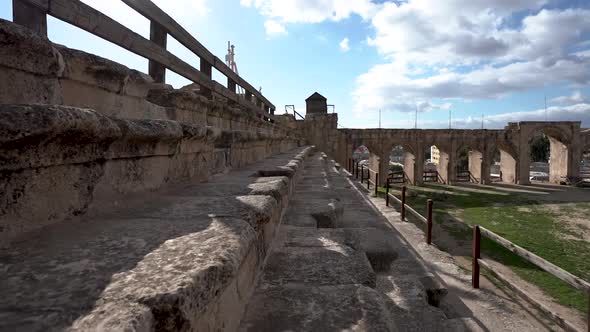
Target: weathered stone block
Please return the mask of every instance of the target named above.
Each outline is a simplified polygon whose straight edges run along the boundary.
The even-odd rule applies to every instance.
[[[240,327],[240,331],[397,331],[391,319],[381,294],[370,288],[358,285],[320,286],[321,287],[298,284],[291,284],[283,286],[275,286],[257,290],[248,308]]]

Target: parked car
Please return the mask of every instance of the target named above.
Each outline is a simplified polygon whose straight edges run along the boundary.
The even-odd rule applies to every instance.
[[[544,172],[530,172],[529,177],[530,181],[549,181],[549,174]]]

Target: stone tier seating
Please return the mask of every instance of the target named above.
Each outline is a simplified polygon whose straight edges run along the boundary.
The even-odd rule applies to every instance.
[[[271,157],[238,170],[216,176],[207,183],[184,183],[168,187],[155,194],[131,197],[118,209],[52,225],[25,239],[14,242],[2,252],[3,281],[0,286],[3,296],[0,300],[0,330],[48,330],[52,329],[121,331],[126,330],[235,330],[244,307],[249,298],[279,222],[284,212],[295,182],[300,178],[305,159],[313,148],[305,147]]]
[[[216,95],[210,101],[190,91],[176,90],[168,85],[154,83],[149,76],[98,56],[56,45],[24,28],[4,20],[0,21],[0,193],[0,330],[15,331],[78,330],[123,331],[142,330],[235,330],[266,256],[277,225],[286,208],[293,185],[300,177],[305,158],[312,150],[291,127],[262,120],[255,112],[230,103]]]

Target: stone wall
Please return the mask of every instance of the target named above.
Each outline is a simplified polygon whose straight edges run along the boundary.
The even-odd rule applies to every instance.
[[[291,149],[304,143],[292,125],[264,121],[253,111],[228,102],[216,95],[210,100],[189,91],[176,90],[167,85],[155,84],[149,76],[98,56],[56,45],[24,28],[0,19],[0,75],[3,79],[0,94],[0,169],[2,175],[0,201],[0,243],[6,243],[27,232],[70,218],[86,214],[97,209],[108,209],[122,203],[127,194],[155,191],[170,183],[186,181],[205,181],[212,175],[234,169]]]

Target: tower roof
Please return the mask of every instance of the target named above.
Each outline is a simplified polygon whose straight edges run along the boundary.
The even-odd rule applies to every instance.
[[[313,94],[306,99],[306,101],[311,100],[327,100],[326,98],[317,92],[314,92]]]

